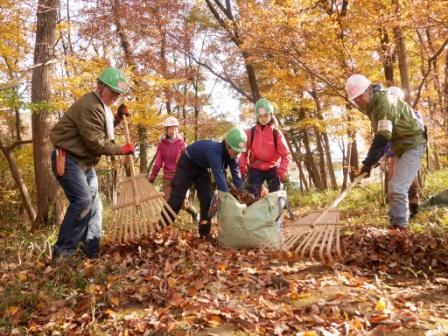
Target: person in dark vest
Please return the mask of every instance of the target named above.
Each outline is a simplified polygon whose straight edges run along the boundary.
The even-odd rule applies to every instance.
[[[102,207],[98,187],[98,181],[94,167],[99,161],[102,155],[125,155],[134,153],[134,146],[129,143],[122,146],[114,143],[114,128],[122,119],[124,115],[128,115],[127,107],[121,104],[115,117],[110,108],[126,91],[126,78],[123,72],[116,68],[112,67],[104,70],[98,76],[96,89],[92,92],[85,94],[71,106],[53,128],[51,132],[50,138],[55,148],[51,155],[53,173],[67,196],[69,204],[60,228],[57,241],[53,248],[53,258],[62,257],[70,257],[74,255],[80,242],[83,251],[89,259],[99,257],[102,214]]]

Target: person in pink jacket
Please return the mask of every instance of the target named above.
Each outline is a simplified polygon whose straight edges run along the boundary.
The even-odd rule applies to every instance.
[[[163,182],[162,187],[165,195],[165,199],[168,200],[170,196],[172,188],[171,183],[174,177],[176,169],[177,161],[180,156],[185,149],[186,145],[182,138],[178,134],[179,121],[174,117],[170,116],[165,120],[163,125],[165,132],[157,148],[154,165],[150,175],[149,180],[153,184],[161,168],[163,167]],[[195,221],[197,217],[197,212],[192,205],[188,205],[187,198],[184,202],[183,207],[193,218]]]
[[[257,120],[257,124],[246,131],[248,139],[246,152],[241,154],[239,163],[241,172],[244,180],[248,176],[248,190],[257,197],[260,197],[261,188],[264,182],[267,182],[269,192],[280,191],[281,182],[285,182],[288,165],[291,155],[282,132],[273,127],[274,120],[273,119],[274,107],[266,98],[260,98],[255,105],[255,116]]]

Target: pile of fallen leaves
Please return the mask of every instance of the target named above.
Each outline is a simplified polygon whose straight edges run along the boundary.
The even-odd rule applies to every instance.
[[[437,318],[448,318],[444,296],[439,293],[440,302],[436,312],[429,303],[413,304],[411,294],[394,298],[374,279],[351,273],[355,268],[342,266],[337,271],[320,266],[286,259],[283,254],[266,250],[244,250],[224,249],[197,238],[190,232],[176,233],[164,232],[155,235],[139,246],[107,248],[98,261],[75,260],[71,262],[56,263],[40,260],[17,263],[3,263],[0,281],[0,304],[5,308],[0,310],[0,320],[14,325],[11,334],[83,335],[88,334],[126,335],[228,335],[246,333],[252,335],[301,335],[312,336],[363,335],[370,331],[374,335],[389,335],[391,331],[434,327]],[[12,300],[11,293],[20,294],[21,300]],[[7,331],[0,323],[0,334]]]
[[[252,194],[247,191],[241,191],[231,185],[230,192],[239,202],[248,206],[249,206],[257,201],[260,198],[257,198]]]
[[[403,232],[404,231],[382,229],[371,227],[356,230],[353,234],[345,235],[340,239],[345,249],[345,264],[355,265],[364,268],[393,274],[408,273],[412,273],[416,275],[423,271],[426,274],[431,273],[435,270],[443,270],[448,271],[448,242],[442,238],[437,238],[428,233],[417,233],[409,231]]]

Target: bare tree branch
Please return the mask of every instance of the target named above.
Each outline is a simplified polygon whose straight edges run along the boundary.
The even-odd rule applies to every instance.
[[[243,90],[235,83],[230,79],[220,74],[207,64],[196,59],[194,56],[190,55],[190,56],[194,61],[197,64],[205,68],[214,75],[230,85],[230,86],[243,96],[250,101],[252,101],[252,99],[251,95],[247,93]]]
[[[444,50],[446,45],[448,44],[448,38],[447,38],[437,51],[430,57],[427,61],[428,66],[420,83],[417,90],[417,94],[412,106],[415,109],[420,99],[422,90],[427,78],[429,75],[431,71],[431,65]]]

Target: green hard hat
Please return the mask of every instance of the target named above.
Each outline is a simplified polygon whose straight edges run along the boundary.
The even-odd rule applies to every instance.
[[[124,74],[121,70],[114,67],[109,67],[101,72],[98,77],[98,80],[104,84],[109,87],[114,91],[121,94],[125,94],[126,92],[127,87],[126,82],[126,78]]]
[[[230,130],[225,137],[226,142],[231,148],[237,152],[245,152],[246,150],[247,136],[244,130],[236,127]]]
[[[271,102],[264,98],[262,98],[258,100],[255,105],[255,115],[258,117],[260,114],[260,109],[263,108],[265,112],[265,114],[273,114],[274,112],[274,108]]]

